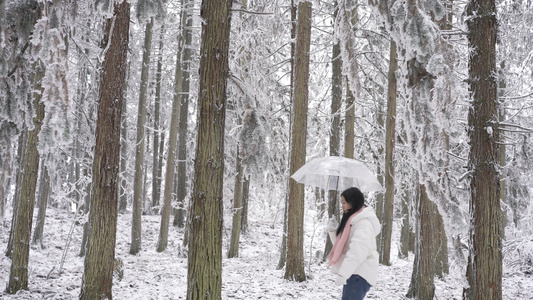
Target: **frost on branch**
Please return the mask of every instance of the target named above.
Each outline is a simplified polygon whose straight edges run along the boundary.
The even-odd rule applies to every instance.
[[[165,14],[165,9],[163,4],[161,0],[138,0],[136,7],[136,17],[140,20],[146,20],[153,17],[159,20],[162,20]]]
[[[259,166],[263,165],[262,160],[265,155],[265,131],[261,121],[255,109],[250,108],[245,111],[242,126],[242,130],[239,137],[242,150],[242,159],[243,163],[246,167],[255,169]]]

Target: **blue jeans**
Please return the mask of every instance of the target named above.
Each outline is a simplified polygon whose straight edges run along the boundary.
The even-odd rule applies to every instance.
[[[365,279],[358,275],[352,275],[347,281],[343,288],[342,300],[362,300],[370,289],[370,285]]]

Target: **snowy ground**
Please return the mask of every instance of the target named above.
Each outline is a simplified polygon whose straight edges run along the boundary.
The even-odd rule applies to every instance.
[[[283,280],[284,270],[275,270],[278,263],[281,228],[280,222],[274,225],[271,217],[251,214],[249,222],[250,233],[241,237],[240,258],[223,259],[223,276],[222,299],[340,299],[341,287],[334,284],[333,278],[325,264],[315,258],[317,251],[323,250],[324,236],[322,224],[308,216],[306,220],[306,273],[309,281],[301,283]],[[168,249],[161,254],[155,251],[160,223],[160,216],[143,216],[143,249],[138,256],[128,255],[131,227],[130,228],[131,213],[119,215],[116,255],[124,261],[124,277],[120,282],[115,278],[113,290],[114,299],[185,299],[187,284],[187,260],[182,244],[183,230],[171,227],[170,232]],[[30,266],[29,291],[22,291],[15,295],[7,295],[2,287],[0,299],[78,299],[83,269],[83,258],[78,257],[82,228],[79,224],[73,227],[72,216],[56,209],[49,209],[45,229],[45,249],[33,249],[30,253]],[[399,260],[394,257],[392,267],[380,266],[378,283],[369,292],[366,299],[403,299],[408,289],[411,276],[412,260]],[[505,274],[503,281],[503,299],[533,299],[533,277],[520,274]],[[436,280],[436,299],[461,299],[462,287],[462,271],[456,270],[452,267],[452,274],[444,281]],[[9,277],[10,260],[2,254],[0,258],[0,280],[6,285]],[[6,247],[9,230],[10,214],[0,226],[0,247],[3,253]],[[224,238],[224,254],[231,234],[227,228]],[[68,236],[72,227],[73,231],[71,243],[67,246]],[[226,217],[225,224],[230,228],[231,219]],[[60,266],[64,254],[64,264]]]

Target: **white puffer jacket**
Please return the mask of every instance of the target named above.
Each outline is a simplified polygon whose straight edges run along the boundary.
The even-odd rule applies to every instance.
[[[367,207],[352,219],[351,224],[350,235],[336,264],[331,267],[332,272],[338,274],[345,280],[342,281],[343,285],[352,275],[356,274],[364,278],[372,286],[376,284],[378,271],[379,260],[379,256],[376,245],[376,236],[381,232],[381,226],[373,208]],[[337,236],[335,231],[329,231],[330,239],[334,244]]]

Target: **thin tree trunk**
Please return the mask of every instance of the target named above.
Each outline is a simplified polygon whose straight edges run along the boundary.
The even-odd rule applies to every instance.
[[[178,208],[174,217],[173,225],[180,227],[184,227],[185,212],[185,199],[187,192],[187,151],[188,131],[189,98],[190,86],[190,75],[192,32],[193,19],[190,12],[191,6],[193,2],[189,0],[182,0],[182,30],[183,44],[181,66],[181,89],[179,119],[179,137],[178,146],[177,180],[178,184],[177,189],[177,196]]]
[[[235,180],[234,188],[233,211],[232,234],[231,233],[230,247],[228,251],[228,258],[238,257],[239,253],[239,245],[241,229],[242,211],[242,196],[243,182],[242,184],[243,172],[242,159],[239,151],[239,147],[237,147],[237,151],[236,166],[237,172]]]
[[[289,195],[287,194],[286,196],[283,214],[284,214],[282,242],[280,249],[280,259],[278,262],[277,269],[280,270],[285,266],[287,259],[287,243],[288,221],[288,211],[289,199]]]
[[[506,207],[510,207],[509,203],[507,199],[506,190],[507,185],[506,183],[507,179],[506,164],[506,140],[504,135],[499,136],[501,139],[499,149],[499,166],[502,171],[500,175],[500,195],[499,195],[501,202],[507,204]],[[500,63],[499,80],[499,84],[498,89],[499,93],[499,97],[503,96],[506,90],[505,62],[505,60]],[[502,212],[501,219],[501,236],[502,240],[505,240],[505,229],[508,222],[507,215],[507,208]],[[499,120],[505,120],[506,110],[504,106],[499,108]]]
[[[353,94],[347,81],[346,96],[346,103],[345,122],[345,126],[344,135],[345,139],[344,157],[349,158],[354,158],[354,147],[355,125],[355,99]]]
[[[385,152],[385,196],[383,209],[382,228],[382,242],[381,263],[385,265],[390,265],[390,259],[392,232],[392,226],[394,206],[394,194],[395,186],[394,180],[395,172],[393,155],[394,155],[396,132],[395,133],[397,83],[395,73],[398,67],[397,52],[396,43],[391,39],[390,48],[390,55],[388,77],[388,89],[387,108],[386,129]]]
[[[160,146],[161,127],[160,120],[161,87],[163,50],[164,45],[163,38],[165,29],[164,24],[161,26],[157,67],[156,78],[156,86],[154,110],[154,123],[153,146],[152,179],[152,206],[151,210],[153,211],[159,206],[161,190],[161,171],[162,167],[160,164],[160,157],[163,150]]]
[[[359,77],[359,64],[354,54],[355,41],[347,39],[341,46],[341,53],[344,49],[344,56],[350,57],[349,61],[343,62],[345,68],[350,74],[346,79],[345,130],[345,149],[344,156],[348,158],[354,158],[355,134],[355,98],[360,96],[361,85]],[[344,4],[344,11],[339,11],[339,13],[343,13],[340,17],[344,20],[342,23],[344,30],[354,31],[359,19],[357,7],[357,1],[347,0]]]
[[[145,28],[145,36],[143,50],[143,54],[141,76],[140,92],[138,108],[137,133],[136,144],[135,169],[134,180],[133,213],[131,237],[130,254],[137,254],[141,249],[141,244],[142,222],[141,222],[143,199],[142,200],[143,190],[143,176],[145,165],[144,159],[145,149],[145,141],[146,107],[147,91],[149,75],[149,71],[151,47],[153,22],[151,17]]]
[[[205,299],[207,294],[209,299],[221,299],[222,277],[223,197],[224,159],[224,137],[227,100],[226,96],[231,17],[232,0],[215,1],[203,0],[201,7],[202,29],[201,54],[199,72],[198,115],[198,131],[195,162],[195,177],[191,205],[189,243],[187,300]]]
[[[249,200],[250,180],[250,176],[245,175],[242,190],[243,188],[242,195],[242,210],[241,227],[241,231],[243,234],[247,233],[248,229],[248,212]]]
[[[176,157],[176,151],[178,136],[178,125],[181,108],[180,107],[180,96],[182,92],[183,78],[182,62],[183,50],[183,46],[181,41],[183,37],[181,35],[178,47],[176,62],[174,92],[170,125],[169,142],[167,156],[166,172],[165,177],[165,185],[163,193],[163,205],[161,215],[161,221],[157,249],[158,253],[166,250],[168,243],[168,236],[170,217],[171,212],[172,192],[175,187],[174,181],[175,177]],[[182,5],[182,18],[185,13]]]
[[[35,111],[35,115],[33,118],[33,129],[28,132],[27,143],[24,152],[21,166],[22,180],[21,178],[20,196],[14,218],[15,223],[12,228],[13,232],[13,249],[9,280],[6,292],[13,295],[22,289],[28,290],[28,267],[32,222],[35,199],[36,186],[39,167],[39,155],[37,147],[39,140],[39,135],[44,117],[45,112],[44,105],[41,101],[42,89],[41,83],[45,71],[44,66],[36,66],[33,82],[34,88],[33,99],[33,104]]]
[[[3,169],[1,170],[0,171],[0,223],[4,223],[3,222],[5,215],[6,197],[6,191],[5,187],[7,186],[9,175],[5,175],[8,174],[8,170]]]
[[[295,54],[294,95],[294,122],[292,126],[291,157],[290,173],[292,174],[305,164],[306,154],[306,147],[309,82],[309,57],[311,34],[312,2],[299,2],[298,7],[298,17]],[[306,281],[306,277],[304,268],[303,245],[303,238],[304,232],[303,228],[304,214],[304,192],[303,185],[298,183],[293,179],[289,179],[289,192],[287,250],[287,263],[284,278],[299,282]]]
[[[127,188],[128,184],[127,175],[127,162],[128,160],[127,155],[128,151],[127,120],[127,105],[126,101],[123,101],[122,113],[121,132],[120,165],[120,177],[119,200],[119,212],[122,213],[126,212],[127,207],[128,203],[128,193]],[[129,63],[128,64],[128,72],[129,70]],[[126,91],[123,92],[126,93]]]
[[[341,135],[340,114],[342,99],[342,63],[340,41],[336,40],[332,48],[332,88],[331,113],[333,117],[329,137],[330,141],[329,146],[329,154],[332,156],[340,156],[340,139]],[[339,205],[338,206],[339,200],[336,191],[328,191],[328,219],[334,217],[339,221],[340,217],[337,213]],[[326,235],[326,240],[323,259],[324,261],[331,251],[332,245],[331,240]],[[335,11],[334,9],[333,19],[337,18],[339,6],[336,0],[334,3]]]
[[[114,18],[107,19],[102,47],[107,48],[103,63],[103,74],[100,85],[96,138],[93,166],[92,184],[92,198],[89,217],[89,222],[91,230],[87,245],[87,252],[85,257],[83,277],[79,300],[100,299],[112,299],[113,270],[115,250],[118,209],[118,192],[120,153],[120,134],[125,80],[127,65],[128,44],[129,40],[130,4],[126,1],[114,3]]]
[[[296,28],[297,8],[295,5],[294,0],[291,0],[291,39],[290,46],[291,44],[290,69],[290,102],[291,108],[289,116],[290,124],[291,129],[294,119],[293,110],[292,106],[294,101],[294,84],[295,68],[294,64],[295,60],[295,46],[296,34],[297,26]],[[281,269],[285,266],[287,257],[287,247],[288,213],[288,204],[289,198],[288,193],[285,199],[283,225],[283,229],[282,240],[280,248],[280,259],[278,263],[277,269]],[[289,135],[289,139],[292,144],[292,131]],[[287,186],[289,183],[287,181]]]
[[[145,160],[143,164],[145,167],[143,171],[144,172],[143,177],[143,186],[142,191],[143,191],[141,199],[143,204],[142,207],[142,214],[152,214],[151,209],[151,204],[147,196],[147,186],[148,178],[147,180],[148,168],[147,161]],[[149,153],[150,141],[150,132],[148,131],[149,132],[145,132],[145,138],[146,142],[145,143],[146,147],[145,149],[145,153]]]
[[[470,141],[469,168],[471,175],[471,197],[470,208],[471,222],[469,239],[470,243],[470,251],[467,275],[469,286],[463,295],[465,299],[482,299],[487,300],[502,299],[502,251],[500,194],[499,163],[499,149],[500,135],[497,121],[498,113],[498,103],[496,69],[497,14],[494,0],[483,1],[473,0],[468,3],[466,8],[469,48],[469,85],[471,96],[471,105],[468,116],[468,130]]]
[[[40,163],[42,164],[41,168],[39,190],[40,190],[39,197],[39,206],[34,233],[32,240],[32,245],[39,245],[40,248],[44,248],[43,239],[43,235],[46,213],[47,205],[50,193],[50,177],[48,172],[48,168],[44,164],[44,160]]]
[[[401,200],[401,220],[402,220],[400,232],[400,242],[398,256],[400,259],[404,259],[408,258],[410,247],[409,248],[410,240],[410,231],[411,233],[410,224],[410,217],[409,213],[408,202],[410,198],[409,196],[410,194],[407,188],[402,195]]]

